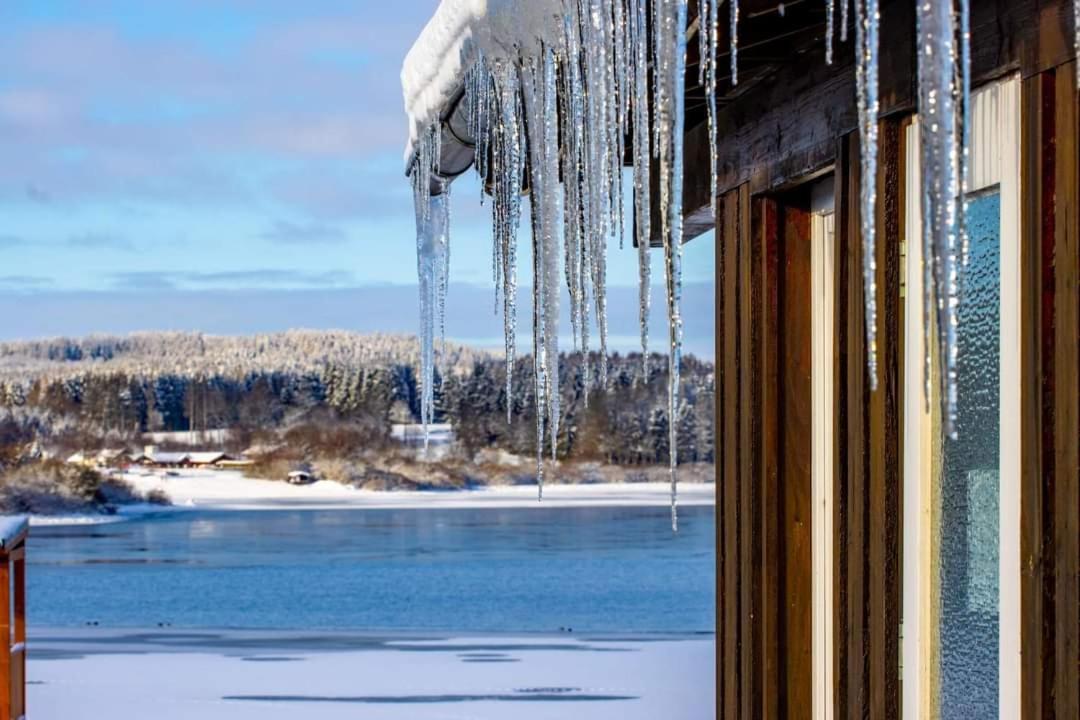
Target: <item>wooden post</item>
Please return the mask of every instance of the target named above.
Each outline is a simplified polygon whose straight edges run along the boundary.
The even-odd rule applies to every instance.
[[[26,715],[26,636],[26,571],[25,544],[21,544],[11,554],[13,569],[14,645],[11,654],[12,681],[10,685],[12,718],[16,720]]]
[[[11,647],[12,643],[11,622],[11,587],[10,556],[6,551],[0,554],[0,720],[14,720],[11,713],[12,707],[12,686]]]

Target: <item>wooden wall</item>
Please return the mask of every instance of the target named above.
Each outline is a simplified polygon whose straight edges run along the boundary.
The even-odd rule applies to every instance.
[[[812,705],[811,644],[811,334],[809,196],[803,189],[751,197],[747,183],[722,196],[717,235],[717,320],[716,349],[718,380],[717,545],[718,718],[810,718]],[[870,393],[866,369],[858,215],[858,154],[854,137],[842,141],[835,178],[837,194],[835,396],[836,517],[835,629],[837,718],[899,718],[900,494],[900,356],[899,240],[902,236],[902,136],[900,123],[889,121],[882,124],[881,210],[879,214],[879,393]]]
[[[1022,216],[1021,259],[1022,432],[1021,527],[1022,701],[1024,720],[1080,718],[1080,457],[1080,251],[1078,247],[1080,200],[1078,188],[1078,106],[1074,62],[1030,76],[1023,81]]]
[[[902,324],[900,240],[903,236],[904,119],[911,111],[910,67],[901,36],[890,36],[891,56],[883,59],[883,103],[895,114],[882,121],[877,226],[879,392],[871,393],[866,374],[858,206],[858,144],[853,135],[850,66],[842,62],[831,72],[802,66],[727,110],[721,120],[721,203],[717,228],[718,514],[717,678],[719,718],[791,718],[809,714],[811,673],[798,643],[798,612],[810,613],[810,589],[797,581],[809,568],[810,556],[797,551],[801,520],[794,508],[790,452],[792,356],[786,246],[801,205],[791,188],[832,169],[836,183],[835,434],[835,706],[837,718],[900,718],[899,650],[902,532]],[[989,0],[973,3],[974,68],[980,82],[1018,71],[1023,78],[1022,221],[1022,562],[1022,720],[1080,719],[1080,115],[1070,35],[1071,8],[1064,0]],[[688,173],[700,175],[708,141],[699,126],[687,134]],[[704,201],[687,199],[690,216],[703,212]],[[886,18],[901,6],[890,1],[883,7]]]

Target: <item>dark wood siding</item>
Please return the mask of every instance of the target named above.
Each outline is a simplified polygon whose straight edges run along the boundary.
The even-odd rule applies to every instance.
[[[722,196],[717,236],[717,292],[718,427],[722,429],[717,467],[718,639],[718,716],[724,718],[809,718],[811,698],[811,333],[809,200],[804,190],[751,198],[746,184]],[[900,494],[900,264],[899,241],[902,236],[902,134],[899,122],[887,121],[882,125],[879,229],[879,393],[870,393],[866,367],[857,201],[858,193],[857,147],[853,138],[844,139],[836,179],[837,191],[835,397],[836,438],[836,703],[839,718],[899,718]]]
[[[900,350],[900,241],[903,236],[903,154],[901,124],[889,119],[881,124],[879,155],[877,234],[877,336],[878,390],[872,392],[867,367],[859,198],[858,138],[851,134],[840,143],[836,175],[837,225],[835,256],[834,437],[834,478],[836,493],[834,509],[836,700],[837,718],[899,718],[900,692],[899,682],[900,556],[902,475],[899,448],[901,405],[899,376],[902,365]]]
[[[1024,720],[1080,718],[1080,509],[1080,252],[1078,248],[1078,131],[1078,113],[1074,62],[1024,79],[1023,100],[1021,282],[1022,373],[1021,588],[1022,703]]]

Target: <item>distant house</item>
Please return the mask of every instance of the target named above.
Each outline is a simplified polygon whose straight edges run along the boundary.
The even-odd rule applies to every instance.
[[[148,454],[148,464],[155,467],[174,468],[191,466],[190,454],[182,452],[155,452],[152,454]]]
[[[228,459],[228,455],[223,452],[218,452],[212,451],[210,452],[195,452],[187,453],[188,462],[191,466],[201,468],[212,467],[216,466],[223,461]]]
[[[305,470],[294,470],[287,475],[287,482],[292,485],[306,485],[314,483],[317,479],[313,473]]]

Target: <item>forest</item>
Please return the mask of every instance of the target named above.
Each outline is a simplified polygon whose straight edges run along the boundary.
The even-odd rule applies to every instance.
[[[419,346],[415,337],[315,331],[292,331],[264,336],[221,337],[197,334],[157,333],[117,337],[98,336],[0,343],[0,466],[28,452],[58,456],[68,450],[140,445],[143,433],[230,428],[234,451],[273,438],[334,438],[341,454],[390,446],[390,424],[416,422],[421,410],[418,383]],[[561,420],[557,457],[632,466],[668,462],[667,362],[664,356],[610,355],[604,380],[601,356],[575,353],[561,356]],[[452,424],[462,457],[470,458],[488,448],[523,455],[535,455],[532,358],[521,357],[515,362],[510,393],[506,392],[506,360],[493,353],[446,342],[438,354],[435,388],[435,421]],[[710,463],[714,457],[714,365],[691,357],[684,357],[678,434],[680,463]]]

